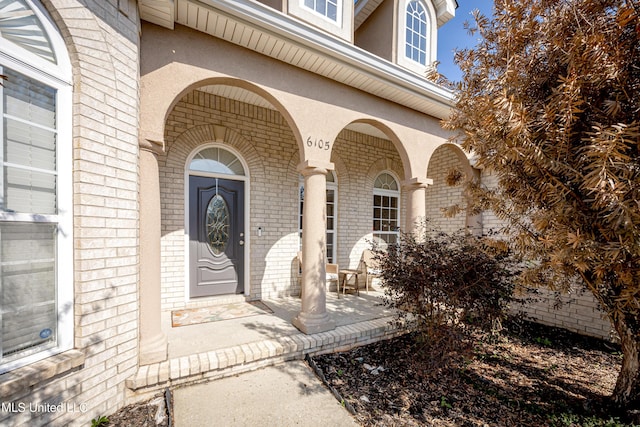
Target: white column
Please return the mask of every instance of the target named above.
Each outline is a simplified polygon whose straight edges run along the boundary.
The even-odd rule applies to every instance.
[[[139,353],[139,365],[146,365],[166,360],[168,355],[167,350],[167,338],[161,328],[160,262],[161,254],[161,214],[159,172],[156,152],[151,144],[140,145],[140,170],[139,201],[140,205],[139,232],[140,263],[139,278],[139,332],[140,336]]]
[[[310,161],[306,161],[297,168],[304,178],[304,192],[302,250],[301,310],[292,322],[298,329],[307,334],[317,333],[335,329],[335,323],[326,312],[326,271],[325,267],[326,259],[326,172],[332,168],[332,164],[320,164]]]
[[[403,182],[403,188],[407,193],[407,202],[406,231],[410,233],[420,233],[420,228],[426,216],[426,189],[428,185],[432,185],[433,181],[430,179],[413,178]]]

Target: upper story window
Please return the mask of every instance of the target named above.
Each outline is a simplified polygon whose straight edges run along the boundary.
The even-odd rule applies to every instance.
[[[399,0],[398,10],[396,59],[398,64],[417,73],[424,74],[429,66],[436,60],[437,44],[437,18],[436,11],[431,1],[419,0]]]
[[[73,269],[71,113],[71,66],[62,38],[40,4],[34,0],[5,0],[0,3],[0,71],[6,79],[0,87],[0,114],[3,120],[0,129],[0,238],[0,374],[69,349],[73,348]]]
[[[405,45],[405,53],[406,57],[422,65],[426,65],[427,44],[427,27],[428,23],[426,10],[419,1],[415,0],[409,2],[407,6],[406,17],[406,27],[405,32],[406,36]]]
[[[345,0],[292,0],[285,2],[286,6],[287,14],[301,20],[306,23],[316,28],[349,42],[353,42],[353,17],[354,5],[353,1]]]
[[[337,22],[339,10],[340,0],[304,0],[304,5],[309,8],[313,10],[317,13],[333,21]]]

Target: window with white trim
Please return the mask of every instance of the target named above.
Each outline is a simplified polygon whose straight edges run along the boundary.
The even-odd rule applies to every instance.
[[[336,258],[337,234],[336,230],[337,226],[337,197],[338,185],[336,177],[333,171],[329,171],[326,176],[326,263],[335,263]],[[302,244],[303,214],[304,198],[304,180],[300,176],[299,195],[299,226],[300,248]]]
[[[2,124],[0,128],[0,166],[2,170],[0,177],[0,373],[4,372],[69,349],[73,347],[73,263],[71,155],[71,67],[62,38],[39,3],[33,0],[6,0],[0,3],[0,72],[5,77],[0,87]]]
[[[318,14],[331,20],[331,21],[338,22],[339,18],[339,14],[341,10],[341,0],[303,0],[304,6],[312,10]]]
[[[406,12],[405,43],[405,57],[422,65],[427,65],[427,33],[428,23],[427,12],[423,5],[418,0],[408,1]]]
[[[235,154],[223,148],[215,146],[211,146],[198,151],[193,157],[189,165],[189,170],[197,173],[202,172],[227,175],[234,175],[245,176],[245,171],[241,161]]]
[[[395,59],[398,65],[423,76],[427,69],[432,66],[437,57],[437,41],[438,37],[437,12],[432,1],[421,0],[398,0],[396,35],[396,54]]]
[[[376,178],[374,182],[373,197],[373,235],[374,239],[387,243],[396,243],[399,235],[399,205],[400,193],[397,180],[388,172],[382,172]]]

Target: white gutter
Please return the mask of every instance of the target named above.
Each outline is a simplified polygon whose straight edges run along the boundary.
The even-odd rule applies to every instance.
[[[218,0],[190,0],[210,7],[232,19],[254,27],[282,39],[296,44],[321,56],[330,58],[338,63],[372,79],[404,92],[410,96],[427,99],[439,113],[438,118],[448,118],[451,109],[454,105],[454,93],[450,90],[435,84],[423,78],[373,54],[322,31],[302,23],[273,9],[256,2],[248,0],[236,0],[232,1]]]

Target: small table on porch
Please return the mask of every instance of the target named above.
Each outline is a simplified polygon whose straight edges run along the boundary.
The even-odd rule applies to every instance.
[[[355,269],[344,269],[339,271],[339,275],[338,286],[342,285],[342,291],[344,296],[345,292],[345,288],[348,287],[355,289],[357,295],[359,295],[359,275],[363,273],[362,271]],[[350,276],[354,278],[354,285],[349,284],[349,280]],[[338,287],[338,296],[340,290]]]

